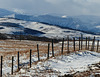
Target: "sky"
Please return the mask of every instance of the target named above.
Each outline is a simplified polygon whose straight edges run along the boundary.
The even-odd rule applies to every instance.
[[[41,15],[39,14],[49,14],[47,13],[52,14],[50,13],[57,14],[64,14],[69,16],[80,15],[93,15],[100,16],[100,0],[0,0],[0,8],[4,8],[10,10],[20,13],[30,14],[32,15],[37,14]]]

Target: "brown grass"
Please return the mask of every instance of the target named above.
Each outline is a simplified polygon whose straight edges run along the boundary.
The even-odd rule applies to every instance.
[[[49,43],[51,42],[47,42],[33,41],[21,41],[21,42],[17,40],[18,41],[11,40],[7,40],[3,41],[5,40],[0,40],[0,41],[5,42],[0,44],[0,48],[6,48],[8,49],[3,49],[7,52],[2,52],[1,50],[0,55],[4,56],[3,57],[3,60],[11,60],[12,58],[11,59],[12,56],[16,56],[19,50],[19,52],[21,57],[22,56],[25,54],[26,56],[25,60],[26,59],[28,59],[30,55],[29,53],[30,49],[32,49],[32,53],[33,55],[36,51],[37,54],[37,44],[39,44],[39,49],[40,57],[44,56],[43,55],[43,54],[47,54],[48,50],[48,43]],[[62,46],[61,48],[62,44],[58,43],[60,44],[54,43],[55,47],[54,45],[54,51],[58,52],[54,55],[57,56],[58,56],[62,55],[61,52]],[[79,50],[79,47],[77,43],[76,45],[76,49],[77,50],[73,51],[74,50],[73,47],[73,42],[72,44],[70,43],[68,44],[72,45],[72,47],[69,47],[69,51],[70,53],[74,52]],[[66,53],[69,54],[67,50],[67,45],[65,42],[64,46],[63,55],[66,54]],[[51,43],[50,46],[50,52],[52,52],[52,50]],[[45,59],[43,60],[39,60],[43,62],[44,61],[48,60],[49,59]],[[87,50],[85,48],[85,44],[83,47],[83,50]],[[31,64],[37,64],[39,61],[35,62]],[[11,48],[15,51],[8,51],[12,49]],[[100,48],[99,46],[99,51],[97,52],[100,52]],[[90,51],[91,49],[91,44],[90,46]],[[96,50],[96,45],[95,47],[95,52]],[[19,71],[18,69],[15,73]],[[11,67],[11,64],[8,65]],[[15,49],[18,48],[18,50]],[[49,57],[52,58],[52,57],[53,56]],[[24,49],[22,50],[19,49]],[[8,55],[9,57],[7,57]],[[43,45],[44,44],[46,45]]]

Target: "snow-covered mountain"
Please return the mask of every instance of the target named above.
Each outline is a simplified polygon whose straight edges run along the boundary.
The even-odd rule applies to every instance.
[[[3,17],[7,17],[4,19],[5,18],[0,19],[0,26],[1,24],[2,26],[0,28],[0,32],[3,32],[4,28],[3,30],[4,26],[6,30],[7,27],[7,30],[5,31],[11,31],[6,33],[14,33],[19,34],[15,32],[13,32],[13,30],[16,31],[18,31],[21,29],[17,28],[14,27],[14,26],[20,27],[20,28],[25,29],[29,28],[30,29],[35,30],[35,29],[41,32],[44,32],[43,34],[50,31],[53,32],[53,31],[54,30],[55,33],[53,34],[59,36],[58,34],[62,35],[63,33],[63,32],[68,34],[70,31],[63,31],[64,29],[67,30],[71,30],[71,32],[76,33],[75,36],[77,33],[75,32],[79,32],[79,34],[84,32],[87,33],[100,35],[100,17],[98,16],[92,16],[86,15],[82,16],[84,15],[80,16],[72,16],[62,15],[62,14],[60,15],[56,14],[58,15],[51,14],[35,16],[29,15],[18,14],[14,12],[9,11],[4,9],[0,9],[0,16]],[[53,28],[57,28],[58,29],[53,29],[51,27],[50,25],[52,25]],[[46,27],[42,28],[41,25],[46,25],[44,26]],[[37,26],[41,27],[39,28],[37,29],[36,25]],[[60,33],[58,33],[58,31],[60,28]],[[1,22],[2,20],[5,22]],[[49,36],[53,36],[51,35],[49,34]],[[11,24],[10,25],[10,26],[7,25]],[[12,28],[10,27],[13,27],[13,28],[12,30]],[[9,27],[10,29],[10,30],[8,29]],[[47,28],[51,28],[51,29],[49,29]],[[9,21],[10,23],[7,22]],[[36,26],[34,27],[35,24]],[[8,20],[7,18],[8,16]],[[45,30],[44,28],[46,28]],[[45,32],[43,31],[47,31]],[[21,20],[18,20],[19,19]],[[14,29],[17,29],[15,30]]]
[[[4,18],[0,18],[0,33],[13,34],[18,34],[19,36],[20,33],[25,35],[29,34],[27,35],[33,35],[40,36],[41,34],[45,34],[45,33],[32,29],[24,26],[25,23],[26,25],[27,21],[17,20],[18,19]]]
[[[89,33],[96,34],[100,35],[100,17],[96,16],[68,16],[64,15],[60,17],[60,16],[45,15],[34,16],[24,15],[19,14],[15,14],[14,17],[15,18],[23,20],[28,21],[40,22],[46,24],[58,26],[62,28],[72,29],[85,32]]]
[[[61,28],[57,26],[44,24],[42,23],[29,21],[25,21],[12,18],[0,18],[0,33],[13,34],[21,34],[19,33],[26,35],[28,34],[29,36],[29,34],[35,36],[33,35],[41,37],[55,38],[58,39],[62,38],[66,38],[68,34],[72,39],[72,37],[76,37],[77,39],[82,33],[84,37],[90,36],[93,37],[94,35],[93,34],[89,34],[82,32],[74,30],[67,29]],[[96,35],[97,39],[100,39],[100,36],[98,35]]]
[[[0,17],[2,17],[7,16],[12,14],[16,14],[17,13],[4,9],[0,8]]]
[[[83,16],[83,19],[82,16],[75,16],[77,17],[73,16],[68,16],[65,18],[55,16],[47,15],[41,15],[39,16],[34,18],[34,21],[41,22],[54,25],[64,28],[75,29],[73,30],[78,30],[90,33],[99,34],[100,36],[100,17],[92,16],[94,17],[90,16]]]

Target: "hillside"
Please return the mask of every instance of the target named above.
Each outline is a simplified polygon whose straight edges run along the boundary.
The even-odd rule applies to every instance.
[[[61,15],[63,16],[56,14],[53,15],[53,14],[40,15],[38,16],[20,14],[14,13],[16,12],[9,11],[5,9],[0,9],[0,17],[6,17],[18,19],[26,21],[38,22],[45,23],[45,24],[57,26],[65,29],[68,29],[80,31],[87,33],[93,34],[100,35],[100,16],[85,15],[77,16],[71,16]]]
[[[16,14],[17,13],[4,9],[0,8],[0,17],[2,17],[7,16],[12,14]]]
[[[74,37],[78,38],[82,33],[84,37],[85,37],[89,36],[94,37],[95,35],[86,33],[79,31],[67,29],[61,28],[53,25],[49,25],[37,22],[27,21],[20,20],[11,18],[0,18],[0,33],[12,34],[19,35],[20,33],[24,35],[30,35],[28,34],[35,36],[43,37],[54,38],[58,39],[62,38],[66,38],[68,34],[69,35],[71,36],[69,37]],[[98,40],[100,38],[99,34],[98,36],[97,34],[96,36]]]
[[[45,15],[41,15],[39,16],[34,18],[34,21],[36,21],[49,24],[55,25],[60,27],[63,28],[71,29],[78,30],[89,33],[94,34],[100,34],[100,25],[99,27],[100,21],[99,22],[100,18],[100,17],[92,16],[75,16],[77,17],[71,16],[67,16],[67,18],[57,17],[58,16]]]
[[[19,35],[20,33],[24,35],[38,35],[38,36],[42,34],[46,34],[44,33],[30,28],[28,28],[22,25],[26,23],[27,23],[27,22],[19,20],[6,18],[0,18],[0,33],[13,34],[15,34]]]
[[[45,15],[34,16],[28,15],[14,14],[13,18],[15,18],[27,21],[31,21],[45,23],[45,24],[57,26],[62,28],[74,30],[81,31],[86,33],[97,34],[95,35],[100,35],[100,25],[99,27],[100,23],[100,20],[99,22],[100,18],[99,16],[72,16],[62,17],[64,16],[59,17],[59,16]]]

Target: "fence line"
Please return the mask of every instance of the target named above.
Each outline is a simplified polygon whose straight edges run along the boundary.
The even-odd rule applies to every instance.
[[[30,48],[30,69],[31,67],[31,56],[32,50]]]
[[[39,45],[37,43],[37,49],[38,57],[38,61],[40,61],[39,52]]]
[[[48,43],[48,54],[47,59],[49,59],[49,53],[50,43]]]
[[[90,37],[88,37],[88,51],[89,49],[90,44],[89,46],[90,43]]]
[[[81,41],[79,36],[79,51],[80,49],[80,41]]]
[[[13,76],[13,66],[14,56],[12,56],[12,70],[11,68],[12,73],[11,73]]]
[[[52,41],[52,55],[54,58],[54,47],[53,38]]]
[[[67,36],[67,49],[68,53],[70,53],[69,48],[69,36]]]
[[[81,33],[81,51],[82,49],[83,44],[82,46],[83,43],[83,35]]]
[[[73,38],[73,42],[74,52],[75,50],[75,38]]]
[[[98,53],[99,45],[99,39],[97,42],[97,51]]]
[[[91,51],[94,51],[95,41],[95,35],[92,43]]]
[[[86,38],[86,51],[87,49],[87,36]]]
[[[1,56],[1,75],[0,76],[2,77],[2,66],[3,62],[2,64],[3,58],[3,56]]]
[[[82,34],[80,38],[79,36],[79,40],[78,44],[79,42],[79,48],[78,46],[79,50],[82,50],[83,48],[83,38]],[[85,49],[88,50],[90,49],[90,37],[87,38],[86,36],[86,40],[84,41],[86,41],[85,45]],[[92,41],[91,51],[92,50],[93,51],[95,47],[95,36]],[[70,53],[69,46],[69,41],[70,43],[69,39],[69,36],[67,36],[67,52]],[[63,56],[64,50],[64,37],[62,41],[61,53]],[[54,57],[55,56],[54,51],[54,43],[52,38],[52,46],[51,44],[52,48],[52,57]],[[47,59],[51,58],[50,57],[49,55],[50,51],[50,43],[48,43],[48,46]],[[40,55],[39,50],[39,46],[37,43],[37,51],[38,57],[38,61],[40,61],[40,56],[39,53]],[[14,60],[14,56],[12,56],[12,68],[11,66],[12,70],[11,68],[11,73],[13,76],[13,70]],[[76,46],[75,42],[76,42],[75,38],[73,38],[73,50],[75,51],[76,50]],[[19,58],[19,50],[17,54],[18,70],[20,69],[19,65],[20,65],[19,61],[20,63]],[[32,59],[31,55],[32,57],[32,51],[30,48],[30,67],[31,69],[32,60],[31,62]],[[3,64],[2,66],[3,62],[2,64],[3,58],[3,56],[1,56],[1,73],[0,77],[2,77],[2,68]],[[97,40],[97,45],[96,52],[100,51],[99,50],[99,40]]]
[[[64,43],[64,39],[63,37],[62,44],[62,52],[61,53],[63,54]]]
[[[18,71],[19,69],[19,50],[18,52]]]

